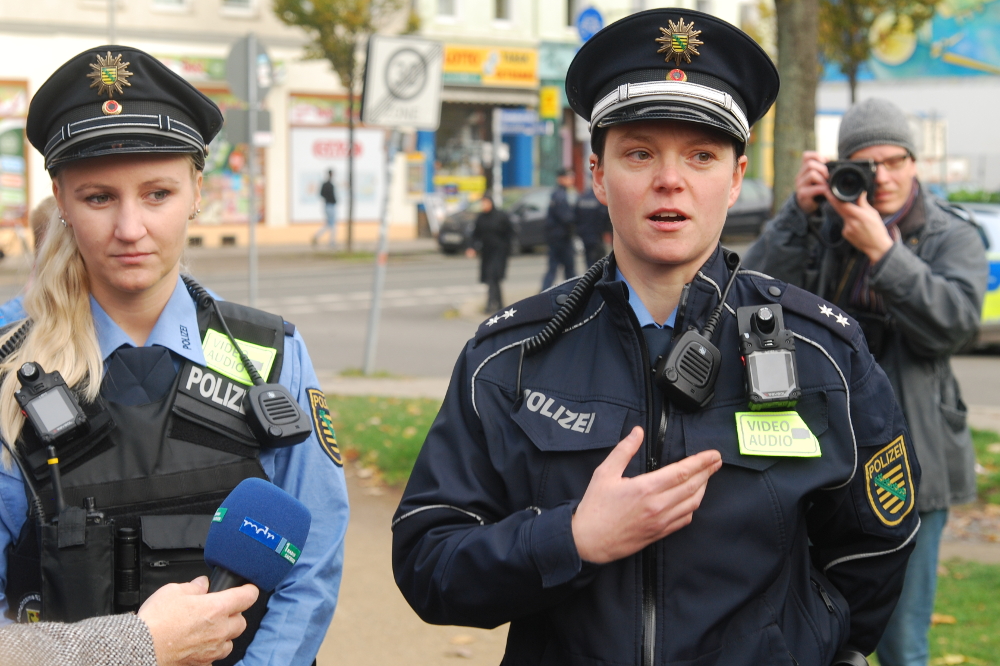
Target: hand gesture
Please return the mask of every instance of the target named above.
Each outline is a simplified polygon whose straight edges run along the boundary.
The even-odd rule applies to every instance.
[[[867,198],[867,193],[863,193],[855,203],[841,201],[830,195],[828,199],[833,207],[843,220],[842,236],[851,245],[866,255],[872,264],[878,262],[892,246],[894,242],[879,212],[871,206]]]
[[[623,477],[623,472],[642,444],[644,430],[636,426],[629,435],[619,443],[596,470],[572,520],[572,533],[580,557],[589,562],[606,563],[629,556],[689,524],[703,497],[709,477],[721,467],[721,455],[713,450],[702,452],[649,473],[630,478]]]

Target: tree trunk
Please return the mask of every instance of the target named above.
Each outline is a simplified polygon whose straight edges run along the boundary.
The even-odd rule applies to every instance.
[[[849,69],[848,73],[848,77],[850,93],[850,105],[853,106],[857,100],[857,85],[858,67],[854,66]]]
[[[347,228],[346,249],[348,253],[352,253],[353,249],[354,193],[354,97],[353,79],[348,87],[348,148],[347,163],[348,173]]]
[[[776,104],[774,138],[774,206],[778,209],[793,191],[795,177],[800,167],[802,152],[815,149],[816,93],[820,71],[818,57],[818,0],[775,0],[777,31],[778,67],[781,85]]]

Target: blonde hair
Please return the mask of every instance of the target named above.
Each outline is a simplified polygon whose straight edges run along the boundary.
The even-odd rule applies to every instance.
[[[86,400],[96,400],[102,378],[103,362],[91,313],[89,277],[72,230],[62,225],[57,207],[50,215],[41,247],[36,251],[35,278],[25,291],[24,308],[33,323],[22,345],[0,363],[0,436],[13,447],[25,420],[13,395],[20,387],[15,371],[26,361],[37,362],[46,372],[59,371],[67,384],[75,389]],[[8,470],[12,462],[8,451],[3,449],[0,460]],[[20,326],[15,326],[0,339],[0,345],[11,337]]]

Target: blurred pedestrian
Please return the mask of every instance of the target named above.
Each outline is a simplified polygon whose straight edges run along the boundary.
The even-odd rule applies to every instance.
[[[333,183],[334,174],[333,170],[328,170],[326,179],[321,186],[320,191],[320,195],[324,202],[325,224],[316,233],[312,239],[312,243],[314,246],[318,244],[320,239],[325,233],[329,232],[329,245],[331,248],[336,247],[336,205],[337,201],[335,187]]]
[[[58,223],[57,203],[54,197],[50,196],[45,198],[32,210],[29,220],[32,231],[34,256],[37,257],[45,238],[48,225],[53,221]],[[23,307],[24,294],[22,293],[0,306],[0,327],[26,318],[26,313]],[[28,280],[29,286],[34,276],[35,269],[34,264]]]
[[[564,279],[569,279],[576,276],[573,237],[574,207],[570,198],[574,181],[573,171],[565,168],[559,170],[557,177],[557,185],[552,193],[545,223],[545,235],[548,248],[548,269],[543,279],[542,290],[548,289],[554,283],[559,267],[563,268]]]
[[[923,474],[916,494],[921,526],[906,571],[903,592],[876,652],[882,666],[924,666],[929,660],[928,632],[934,603],[939,542],[950,504],[970,502],[976,497],[975,458],[959,386],[951,371],[950,358],[976,335],[987,279],[987,264],[983,244],[974,225],[923,188],[917,178],[914,143],[905,114],[887,100],[869,99],[852,107],[844,116],[839,131],[839,159],[870,160],[876,165],[873,204],[864,193],[854,202],[842,202],[831,193],[828,168],[815,152],[805,152],[794,193],[745,256],[743,265],[803,287],[829,300],[858,320],[870,349],[887,374],[906,417]],[[891,510],[894,494],[908,492],[898,488],[892,492],[875,489]],[[889,526],[895,518],[888,512],[878,519]]]
[[[503,302],[500,283],[505,277],[509,254],[514,236],[514,229],[507,214],[502,210],[495,207],[492,198],[487,195],[481,199],[482,210],[476,218],[473,234],[473,246],[466,253],[473,257],[478,250],[480,257],[480,281],[488,286],[488,296],[484,313],[490,314],[502,308]]]
[[[586,266],[590,267],[607,254],[605,238],[613,231],[607,205],[601,204],[591,188],[587,187],[578,199],[575,209],[575,229],[584,246]]]

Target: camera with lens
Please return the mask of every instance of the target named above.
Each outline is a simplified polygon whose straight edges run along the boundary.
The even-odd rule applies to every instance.
[[[846,160],[844,161],[831,161],[826,164],[829,174],[828,183],[832,193],[837,199],[846,202],[856,202],[863,192],[867,193],[867,199],[870,204],[874,204],[874,199],[876,186],[875,182],[877,169],[874,160]]]
[[[16,373],[22,388],[15,392],[15,397],[24,415],[35,431],[39,439],[46,445],[53,445],[68,440],[88,427],[88,418],[81,408],[75,396],[67,386],[59,372],[46,373],[38,363],[28,362],[22,365]]]

